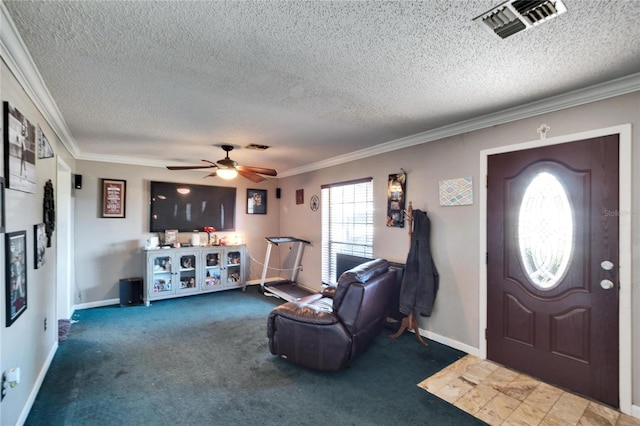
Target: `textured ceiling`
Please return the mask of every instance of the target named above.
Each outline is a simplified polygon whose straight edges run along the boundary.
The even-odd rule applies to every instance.
[[[495,6],[501,1],[434,0],[419,2],[346,1],[230,2],[196,1],[3,1],[81,151],[79,157],[117,156],[197,164],[200,159],[220,160],[225,154],[213,145],[228,144],[243,146],[252,143],[272,146],[263,153],[240,148],[230,156],[242,164],[274,168],[284,171],[450,124],[640,72],[640,2],[629,0],[565,0],[569,12],[536,27],[501,41],[471,20]]]

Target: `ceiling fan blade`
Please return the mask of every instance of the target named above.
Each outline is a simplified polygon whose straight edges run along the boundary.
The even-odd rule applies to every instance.
[[[199,166],[165,166],[170,170],[187,170],[204,169],[218,167],[214,165],[201,165]]]
[[[215,171],[213,171],[213,172],[205,176],[205,178],[208,177],[215,177],[217,176],[217,172]]]
[[[277,176],[277,171],[273,169],[249,166],[237,166],[237,168],[240,172],[240,170],[253,173],[257,173],[269,176]]]
[[[244,170],[242,170],[238,169],[238,174],[250,180],[255,183],[258,183],[263,181],[267,179],[255,173]]]
[[[191,170],[200,169],[213,168],[218,166],[214,162],[207,160],[202,160],[200,161],[202,161],[209,164],[194,166],[167,166],[167,169],[172,170]]]

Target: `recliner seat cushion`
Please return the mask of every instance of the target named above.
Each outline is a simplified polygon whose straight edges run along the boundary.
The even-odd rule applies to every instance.
[[[338,322],[338,318],[333,313],[333,306],[332,299],[324,297],[320,294],[315,294],[280,305],[273,309],[270,316],[278,315],[290,319],[316,324],[332,324]]]

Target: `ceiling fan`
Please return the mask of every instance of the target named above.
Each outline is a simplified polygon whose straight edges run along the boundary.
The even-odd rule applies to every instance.
[[[229,158],[229,152],[235,148],[230,145],[221,145],[221,147],[226,153],[226,157],[214,163],[208,160],[201,160],[207,164],[194,166],[166,166],[170,170],[184,170],[207,169],[212,168],[217,169],[205,177],[213,177],[218,176],[224,179],[232,179],[239,175],[257,183],[267,179],[260,175],[273,176],[277,176],[277,171],[273,169],[249,166],[241,166],[235,161]]]

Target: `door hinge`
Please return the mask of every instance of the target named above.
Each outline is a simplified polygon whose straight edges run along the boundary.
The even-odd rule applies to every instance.
[[[486,252],[485,255],[485,262],[488,266],[488,252]]]
[[[485,175],[485,188],[488,188],[488,175]]]
[[[488,340],[488,330],[489,329],[485,328],[485,340]]]

